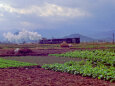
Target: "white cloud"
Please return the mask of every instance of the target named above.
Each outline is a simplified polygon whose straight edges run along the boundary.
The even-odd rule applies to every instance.
[[[19,21],[20,27],[20,28],[33,29],[37,29],[35,28],[39,29],[37,28],[43,28],[45,26],[43,25],[38,23],[25,21],[21,21],[20,23]]]
[[[33,24],[29,22],[24,21],[19,23],[22,25],[25,26],[33,26]]]
[[[0,12],[0,16],[3,17],[5,15],[1,13]]]
[[[16,9],[7,4],[0,4],[0,8],[4,11],[4,10],[9,12],[13,12],[17,10]]]
[[[20,8],[15,8],[7,4],[0,4],[0,10],[1,8],[4,12],[5,11],[12,13],[25,14],[33,14],[39,16],[47,17],[52,16],[60,16],[64,17],[62,16],[69,17],[75,17],[86,16],[90,16],[90,14],[89,13],[78,8],[72,8],[59,6],[55,4],[52,4],[46,3],[42,5],[43,6],[34,5],[30,7],[26,8],[18,9]]]
[[[6,20],[3,18],[4,14],[0,13],[0,22]]]
[[[34,41],[38,41],[43,37],[41,35],[36,32],[26,31],[28,30],[23,30],[17,34],[14,34],[10,32],[6,33],[3,33],[3,35],[5,38],[6,39],[10,42],[15,43],[20,43]]]

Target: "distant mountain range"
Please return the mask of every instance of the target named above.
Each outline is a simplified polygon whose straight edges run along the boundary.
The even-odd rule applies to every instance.
[[[83,42],[95,42],[99,41],[102,42],[103,41],[108,42],[112,42],[113,38],[112,40],[112,37],[102,38],[97,39],[86,36],[79,34],[72,34],[68,35],[61,38],[80,38],[80,41]]]
[[[114,34],[114,40],[115,38],[115,30],[110,30],[112,31],[106,31],[102,32],[99,34],[98,35],[98,39],[103,40],[107,42],[112,42],[113,40],[113,32]]]
[[[71,34],[63,37],[64,38],[80,38],[80,41],[83,42],[91,42],[96,41],[96,39],[89,37],[79,34]]]

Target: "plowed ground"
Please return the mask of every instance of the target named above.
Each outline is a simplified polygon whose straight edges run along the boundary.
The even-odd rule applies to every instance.
[[[29,68],[31,69],[25,68],[19,68],[17,69],[0,69],[0,86],[115,86],[115,83],[109,83],[111,82],[95,79],[93,79],[89,77],[83,77],[79,75],[74,75],[65,73],[50,71],[52,70],[47,70],[40,68]]]

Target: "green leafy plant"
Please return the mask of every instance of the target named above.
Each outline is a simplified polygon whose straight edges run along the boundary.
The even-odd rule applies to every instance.
[[[95,78],[106,80],[108,80],[112,82],[114,82],[115,80],[115,67],[112,67],[112,66],[108,68],[107,66],[103,65],[103,64],[99,66],[93,67],[92,62],[90,61],[83,62],[82,60],[82,62],[71,61],[67,62],[63,64],[57,64],[59,63],[53,64],[46,64],[41,67],[49,70],[59,71],[62,72],[66,72],[72,74],[76,74],[74,75],[79,74],[81,74],[83,76],[89,76]],[[82,63],[84,64],[81,64]]]
[[[61,57],[59,56],[65,57],[76,58],[80,58],[87,59],[94,62],[100,62],[106,65],[111,66],[115,66],[115,53],[104,50],[105,51],[101,50],[97,50],[89,51],[88,50],[82,51],[81,50],[79,51],[69,52],[61,54],[49,54],[50,56],[54,56]]]
[[[24,62],[15,61],[11,60],[7,60],[0,58],[0,68],[4,68],[13,67],[17,67],[30,66],[37,65],[39,64],[35,64]]]

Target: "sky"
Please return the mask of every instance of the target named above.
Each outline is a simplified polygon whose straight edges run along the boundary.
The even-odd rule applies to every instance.
[[[49,38],[54,37],[56,38],[65,36],[71,34],[79,33],[87,36],[96,38],[103,37],[107,35],[111,35],[111,33],[115,32],[115,0],[0,0],[0,37],[2,40],[3,34],[4,33],[10,32],[14,33],[22,30],[33,31],[37,32],[43,36],[41,37],[45,37]]]

